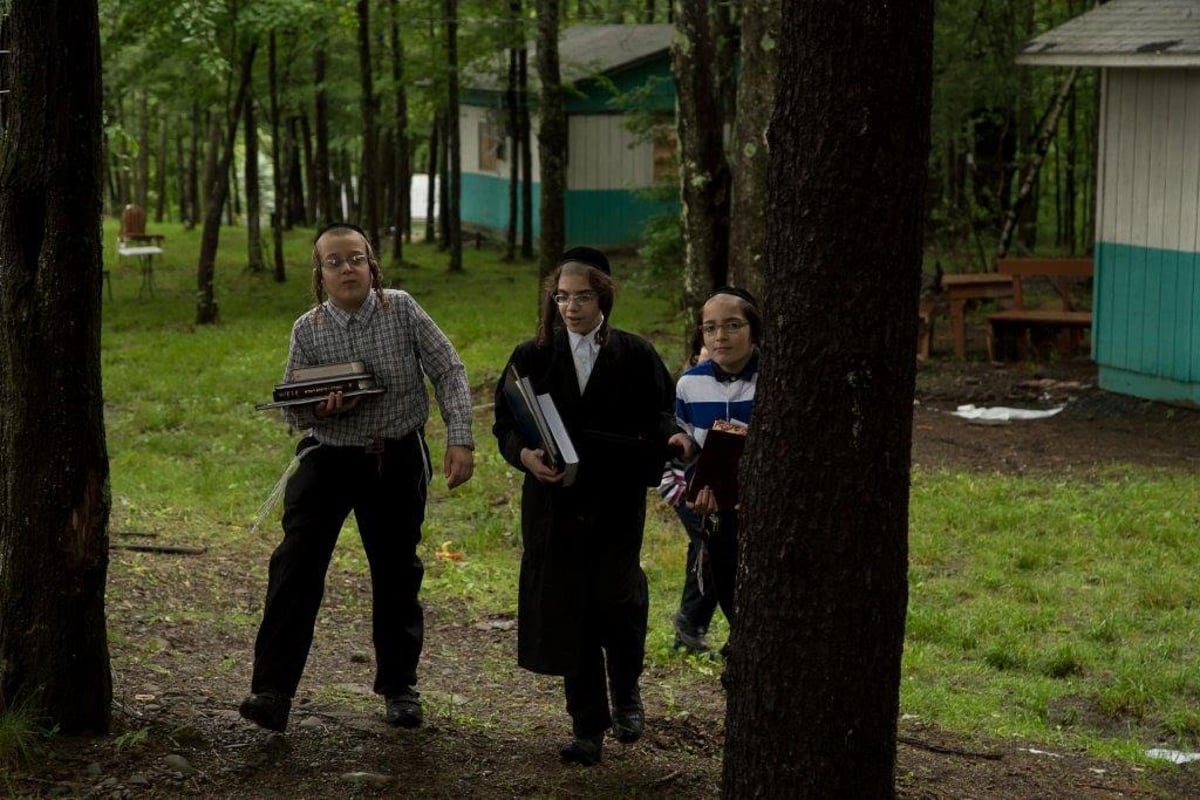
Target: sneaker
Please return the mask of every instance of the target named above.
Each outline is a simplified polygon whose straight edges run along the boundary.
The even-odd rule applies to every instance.
[[[278,694],[265,692],[250,695],[239,705],[239,712],[242,717],[266,729],[283,733],[287,725],[291,702],[290,698]]]
[[[706,631],[702,628],[693,627],[681,611],[674,617],[674,625],[676,633],[674,643],[675,649],[684,649],[691,653],[707,653],[710,649],[706,640]]]
[[[417,728],[423,720],[423,713],[419,693],[414,689],[410,688],[401,694],[386,697],[386,718],[388,723],[392,725],[407,728]]]
[[[592,737],[576,737],[560,749],[560,757],[566,763],[572,763],[584,766],[591,766],[601,761],[603,744],[603,733]]]

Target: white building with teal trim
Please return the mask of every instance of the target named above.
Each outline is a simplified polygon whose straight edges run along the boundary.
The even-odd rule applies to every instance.
[[[1017,60],[1019,64],[1100,67],[1100,95],[1094,297],[1092,342],[1100,385],[1105,389],[1150,399],[1200,404],[1200,0],[1112,0],[1028,42]]]
[[[566,243],[570,246],[583,244],[606,247],[638,244],[644,224],[652,216],[678,209],[677,201],[656,201],[646,196],[646,191],[669,172],[674,148],[673,126],[675,101],[669,50],[674,28],[670,25],[579,25],[561,31],[559,48],[561,77],[573,87],[567,92],[568,148],[565,201]],[[461,215],[465,227],[503,234],[508,228],[511,139],[506,138],[503,71],[498,58],[493,75],[465,77],[460,110],[462,190]],[[532,121],[534,236],[539,236],[540,174],[536,135],[538,123],[534,104]],[[634,115],[653,115],[662,121],[658,135],[632,133],[629,124]],[[536,104],[537,86],[530,85],[531,103]],[[531,84],[536,83],[536,70],[530,69]]]

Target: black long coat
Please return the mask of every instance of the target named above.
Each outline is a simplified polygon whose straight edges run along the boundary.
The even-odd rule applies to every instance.
[[[577,672],[583,621],[589,610],[598,606],[644,605],[648,602],[645,577],[639,564],[644,525],[647,487],[659,483],[668,437],[678,430],[674,420],[674,384],[659,355],[648,342],[632,334],[611,328],[607,342],[600,349],[582,397],[566,332],[559,329],[551,346],[538,348],[532,339],[515,348],[509,363],[532,382],[535,392],[551,394],[580,457],[576,480],[571,487],[543,484],[527,472],[522,491],[522,553],[518,615],[518,663],[529,671],[568,676]],[[521,470],[520,449],[537,445],[524,440],[503,391],[503,377],[496,391],[494,433],[504,460]]]

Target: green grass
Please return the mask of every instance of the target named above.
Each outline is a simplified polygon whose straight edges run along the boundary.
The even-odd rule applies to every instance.
[[[995,476],[935,469],[914,474],[911,517],[911,587],[901,711],[966,735],[988,735],[1087,747],[1099,753],[1132,756],[1157,737],[1185,749],[1200,746],[1200,580],[1200,551],[1195,547],[1200,477],[1127,467],[1066,481],[1039,476]],[[167,530],[184,541],[219,546],[245,536],[261,504],[290,458],[294,437],[277,416],[252,410],[282,373],[291,321],[309,306],[308,253],[311,231],[287,234],[288,281],[245,272],[243,232],[224,228],[216,273],[220,323],[194,327],[197,233],[162,224],[167,251],[156,267],[157,297],[137,299],[140,277],[135,264],[111,264],[115,300],[104,300],[102,359],[113,499],[112,530]],[[499,457],[490,434],[490,390],[513,345],[532,334],[535,325],[536,265],[501,263],[494,250],[466,250],[464,274],[448,274],[445,255],[426,245],[410,245],[404,255],[420,267],[384,270],[388,283],[410,291],[456,343],[476,392],[477,465],[474,480],[450,494],[439,476],[432,490],[422,551],[427,565],[426,600],[456,603],[477,619],[516,610],[520,476]],[[675,516],[651,498],[643,559],[653,595],[647,658],[669,676],[661,694],[670,701],[674,682],[715,680],[720,666],[672,652],[670,618],[677,604],[686,540]],[[617,262],[616,324],[654,339],[671,365],[682,348],[672,289],[640,274],[632,261]],[[348,530],[335,556],[335,569],[366,569],[356,537]],[[442,462],[443,431],[436,414],[427,432],[436,466]],[[277,510],[256,535],[277,536]],[[463,553],[461,562],[436,558],[439,549]],[[1067,701],[1088,713],[1055,713]],[[721,622],[711,636],[719,645],[727,631]],[[105,254],[114,253],[110,226]]]

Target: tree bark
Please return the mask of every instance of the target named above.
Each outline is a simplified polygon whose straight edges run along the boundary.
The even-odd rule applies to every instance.
[[[248,269],[252,272],[264,272],[266,268],[261,232],[261,209],[258,164],[258,135],[254,99],[252,94],[248,94],[244,102],[245,172],[246,219],[248,252]]]
[[[444,0],[444,11],[446,20],[447,64],[447,143],[446,154],[448,163],[449,183],[447,217],[448,225],[447,229],[450,255],[448,269],[452,272],[462,272],[462,251],[461,198],[462,193],[460,123],[459,101],[457,0]]]
[[[191,138],[187,174],[188,213],[184,220],[184,226],[187,231],[193,229],[200,215],[199,197],[200,171],[201,123],[199,102],[193,102],[191,113]]]
[[[727,282],[730,215],[730,173],[724,150],[723,133],[727,121],[721,96],[720,57],[711,0],[697,0],[680,4],[672,57],[678,107],[677,123],[680,147],[681,213],[685,244],[684,285],[685,307],[697,310],[712,290]]]
[[[13,59],[4,72],[11,80],[0,146],[0,465],[0,647],[0,715],[14,711],[64,734],[106,733],[110,726],[112,684],[105,618],[110,490],[100,368],[102,252],[101,65],[97,0],[16,0],[9,5],[5,27],[14,52],[38,55]]]
[[[519,203],[520,164],[519,155],[520,136],[519,125],[519,110],[517,98],[518,68],[518,50],[523,43],[520,24],[521,0],[510,0],[509,6],[511,34],[508,52],[508,65],[505,98],[506,123],[506,136],[512,144],[510,151],[506,154],[509,167],[509,184],[508,191],[509,213],[504,261],[511,262],[515,260],[519,218],[520,214]]]
[[[400,31],[399,7],[396,0],[390,0],[391,23],[390,36],[392,63],[392,74],[395,96],[395,177],[396,205],[393,219],[392,242],[392,265],[397,268],[403,264],[403,239],[408,231],[411,214],[411,150],[408,132],[408,102],[404,84],[405,68],[405,57]]]
[[[528,98],[528,50],[523,45],[518,54],[518,115],[520,130],[520,149],[522,178],[521,187],[521,257],[526,260],[532,260],[534,256],[533,236],[532,163],[532,126]]]
[[[552,272],[565,249],[565,203],[568,126],[563,88],[561,84],[558,49],[559,15],[559,0],[538,0],[537,66],[541,85],[540,124],[538,132],[541,186],[539,282]]]
[[[727,713],[722,793],[724,797],[893,798],[901,658],[907,597],[907,535],[916,335],[931,94],[932,0],[893,5],[856,0],[849,2],[783,2],[777,99],[769,134],[768,227],[763,357],[756,406],[743,463],[737,609],[726,659]]]
[[[1072,68],[1055,98],[1035,143],[1032,154],[1016,198],[1004,216],[996,255],[997,259],[1006,257],[1022,209],[1035,189],[1040,168],[1078,75],[1079,68]]]
[[[277,53],[277,40],[275,31],[270,31],[268,41],[268,60],[269,108],[271,120],[271,145],[273,208],[271,219],[273,262],[273,276],[276,283],[286,282],[286,272],[283,251],[283,212],[284,198],[280,134],[280,107],[278,95]],[[318,49],[317,54],[324,52]]]
[[[360,179],[360,196],[362,225],[377,253],[380,246],[380,217],[377,166],[378,150],[378,133],[376,119],[376,98],[373,88],[373,74],[370,50],[369,0],[358,0],[357,6],[358,26],[358,46],[361,94],[360,104],[362,119],[362,160]]]
[[[314,117],[316,138],[314,168],[317,184],[317,223],[319,227],[340,218],[340,213],[335,207],[332,186],[332,171],[329,147],[328,99],[325,84],[327,61],[326,51],[323,45],[318,45],[314,51]]]
[[[154,222],[163,223],[167,202],[167,196],[168,144],[169,140],[168,131],[168,115],[162,111],[158,116],[159,132],[155,166],[155,201]]]
[[[295,116],[301,131],[299,135],[303,162],[305,199],[303,220],[305,225],[311,225],[316,218],[316,179],[314,169],[314,157],[311,126],[307,112],[302,110]]]
[[[232,108],[228,111],[224,142],[205,214],[197,273],[198,291],[196,325],[211,324],[217,322],[218,310],[215,300],[213,283],[216,253],[219,241],[221,211],[227,197],[229,182],[224,178],[228,175],[242,104],[246,98],[251,78],[256,45],[249,45],[242,54],[239,84]]]
[[[757,297],[762,297],[764,287],[762,276],[765,249],[767,216],[766,191],[768,168],[767,134],[775,95],[781,0],[743,0],[741,55],[741,72],[737,87],[737,110],[733,136],[732,157],[733,184],[732,189],[728,281],[734,285],[748,289]]]
[[[435,200],[439,189],[438,183],[439,167],[439,143],[441,139],[441,116],[439,112],[435,112],[433,118],[429,140],[427,172],[426,214],[425,237],[426,242],[435,242],[437,237]]]

